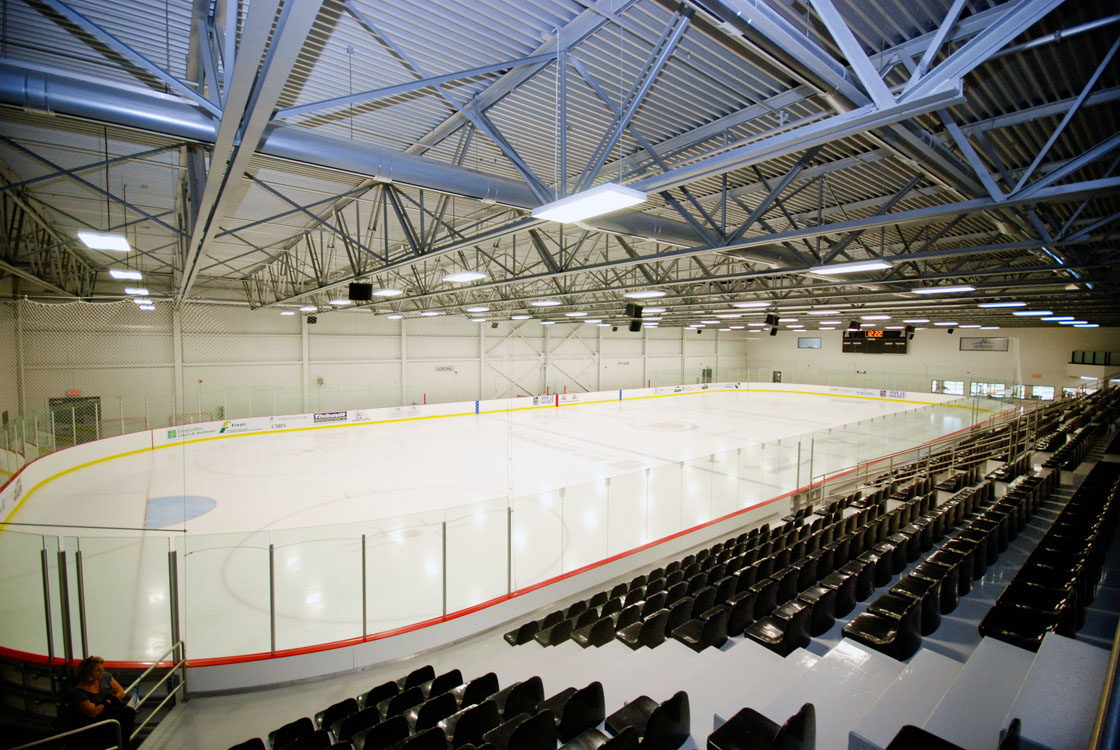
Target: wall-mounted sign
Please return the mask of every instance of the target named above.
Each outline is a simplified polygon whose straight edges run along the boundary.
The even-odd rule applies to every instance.
[[[1007,352],[1009,339],[1005,337],[1004,338],[970,337],[961,337],[959,340],[959,351],[988,352]]]
[[[446,366],[436,366],[435,369],[436,372],[454,372],[454,366],[448,365]]]

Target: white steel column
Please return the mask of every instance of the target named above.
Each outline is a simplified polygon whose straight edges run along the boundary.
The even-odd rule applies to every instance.
[[[597,372],[596,381],[596,391],[602,391],[601,377],[603,368],[602,361],[603,339],[603,328],[597,325],[596,326],[598,334],[597,342],[596,361]]]
[[[406,405],[405,396],[407,361],[407,347],[406,320],[402,318],[400,321],[400,374],[399,397],[398,403],[403,406]]]
[[[307,320],[307,316],[301,316],[301,377],[302,409],[305,413],[310,411],[310,373],[309,350],[309,326]]]
[[[478,393],[477,397],[480,401],[485,398],[485,392],[484,385],[486,362],[486,353],[485,334],[486,324],[479,324],[479,366],[478,371],[479,375],[478,384]]]
[[[640,387],[645,388],[649,382],[648,369],[648,333],[649,329],[643,326],[642,331],[643,335],[642,340],[642,375]]]
[[[174,410],[176,414],[184,414],[183,400],[184,396],[183,367],[183,345],[181,311],[180,306],[176,305],[172,309],[172,325],[174,368]]]

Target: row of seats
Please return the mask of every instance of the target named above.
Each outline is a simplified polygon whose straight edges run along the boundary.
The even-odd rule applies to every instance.
[[[1054,468],[1059,468],[1071,471],[1081,463],[1093,444],[1093,435],[1088,426],[1070,434],[1068,440],[1059,448],[1043,463],[1043,467]]]
[[[1085,608],[1093,599],[1105,555],[1114,533],[1120,508],[1120,464],[1101,462],[1094,467],[981,623],[980,633],[1037,652],[1046,633],[1053,632],[1072,637],[1084,624]]]
[[[994,485],[989,481],[958,493],[926,517],[923,532],[905,549],[905,558],[893,560],[897,573],[917,559],[950,531],[960,527],[951,539],[917,565],[913,570],[843,628],[845,636],[900,660],[908,659],[921,645],[921,638],[931,634],[939,627],[942,615],[955,611],[960,597],[971,591],[973,581],[979,579],[1024,526],[1056,485],[1056,474],[1045,477],[1029,477],[1019,482],[999,501],[994,500]]]
[[[554,750],[559,742],[568,750],[635,750],[641,746],[676,750],[691,734],[687,694],[680,692],[661,704],[644,695],[606,717],[603,687],[598,681],[578,690],[572,686],[546,699],[539,675],[498,690],[497,677],[492,673],[436,694],[439,676],[417,683],[420,678],[432,675],[432,667],[423,667],[405,678],[380,685],[358,697],[347,699],[317,713],[314,720],[304,716],[269,733],[268,746],[274,750],[318,750],[322,748],[345,748],[353,750],[527,750]],[[429,690],[422,702],[400,710],[405,701],[395,701],[412,690]],[[265,742],[256,737],[229,750],[265,750]],[[398,693],[385,699],[392,690],[388,685],[396,686]],[[606,735],[598,728],[605,722]]]

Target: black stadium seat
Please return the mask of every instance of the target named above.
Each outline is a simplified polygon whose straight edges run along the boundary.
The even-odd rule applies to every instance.
[[[357,701],[353,698],[346,698],[317,713],[314,718],[316,728],[325,728],[329,729],[334,723],[358,711],[358,706]]]
[[[268,733],[268,745],[275,750],[298,739],[311,734],[315,731],[315,727],[310,717],[302,717]]]
[[[685,692],[679,692],[661,704],[644,695],[627,704],[606,718],[605,727],[610,734],[617,735],[628,727],[632,727],[637,733],[641,741],[641,748],[652,750],[676,750],[686,741],[690,734],[690,715],[688,697]]]
[[[786,750],[815,750],[815,710],[812,703],[805,703],[801,709],[780,726],[755,710],[748,708],[743,708],[708,736],[707,750],[763,750],[771,748]]]

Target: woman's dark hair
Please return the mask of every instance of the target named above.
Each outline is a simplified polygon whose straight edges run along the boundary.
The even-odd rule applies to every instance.
[[[92,681],[94,672],[96,668],[104,664],[104,659],[97,656],[88,656],[81,661],[75,670],[75,678],[78,683],[83,683]]]

